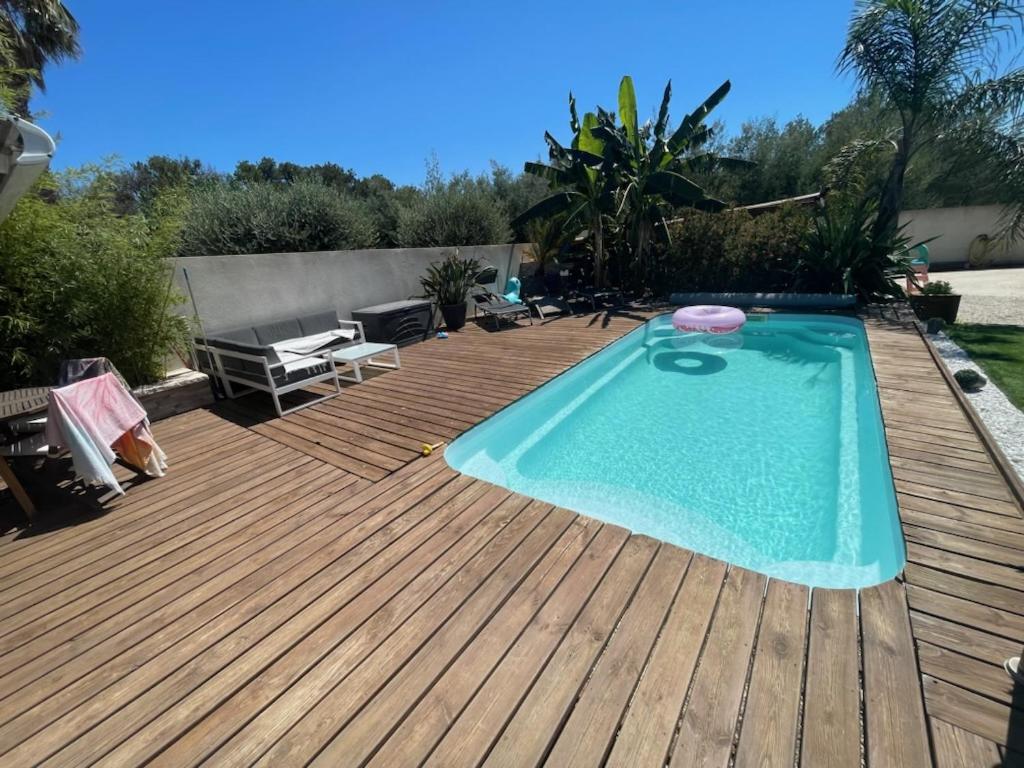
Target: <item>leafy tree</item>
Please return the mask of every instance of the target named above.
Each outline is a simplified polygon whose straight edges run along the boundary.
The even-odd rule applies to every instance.
[[[409,185],[397,186],[383,175],[376,174],[358,179],[351,188],[352,196],[365,202],[372,216],[378,235],[378,246],[386,248],[398,247],[397,233],[399,212],[403,205],[411,205],[421,193],[417,188]]]
[[[820,166],[816,161],[823,131],[801,115],[780,128],[775,118],[761,118],[743,123],[740,133],[727,142],[724,150],[728,155],[749,161],[751,166],[739,169],[726,169],[717,175],[720,181],[712,186],[719,195],[739,205],[753,204],[795,196],[816,190]]]
[[[824,181],[820,175],[821,169],[841,152],[847,145],[856,140],[867,138],[875,139],[893,134],[898,129],[898,119],[886,105],[884,95],[871,91],[862,91],[854,96],[850,104],[835,112],[820,126],[820,142],[815,155],[811,161],[819,174],[817,181]],[[882,182],[888,169],[886,164],[877,167]]]
[[[839,71],[855,73],[864,88],[881,95],[884,106],[899,120],[897,129],[891,137],[894,147],[889,168],[878,196],[877,214],[871,231],[875,240],[884,242],[896,236],[898,212],[903,208],[907,171],[921,150],[941,140],[983,153],[987,163],[1003,184],[1024,190],[1024,148],[1019,133],[1019,117],[1024,101],[1024,69],[998,71],[1002,41],[1013,41],[1015,32],[1024,27],[1024,3],[1019,0],[861,0],[850,24],[847,41],[838,61]],[[1018,228],[1024,224],[1019,205],[1015,214]]]
[[[232,184],[222,183],[202,188],[195,194],[182,234],[181,255],[214,255],[336,250],[370,248],[376,244],[376,232],[371,215],[364,202],[338,192],[317,181],[308,180],[280,186],[270,183]]]
[[[48,64],[80,57],[81,49],[78,41],[79,29],[77,21],[60,0],[0,0],[0,69],[4,70],[4,86],[14,94],[13,111],[28,115],[29,84],[45,91],[44,70]]]
[[[9,112],[16,112],[21,111],[19,105],[25,105],[31,92],[31,83],[28,77],[33,73],[29,70],[24,70],[13,67],[9,64],[13,59],[14,42],[10,35],[9,30],[0,27],[0,109]]]
[[[186,157],[174,158],[156,155],[144,161],[136,161],[126,169],[112,176],[115,208],[121,213],[133,213],[148,208],[161,194],[170,189],[180,188],[190,190],[201,184],[216,182],[221,176],[199,160]]]
[[[416,196],[406,200],[398,208],[396,239],[401,247],[427,247],[477,245],[509,242],[512,235],[506,208],[488,177],[474,177],[467,173],[456,174],[445,180],[435,159],[428,167],[426,183]]]
[[[288,184],[300,181],[314,181],[346,193],[354,193],[360,179],[355,173],[334,163],[327,163],[305,166],[289,162],[278,162],[269,157],[265,157],[255,164],[244,160],[237,164],[233,175],[236,181],[248,183],[261,182],[280,184]]]
[[[738,134],[728,139],[719,139],[713,151],[750,160],[756,164],[746,171],[723,168],[694,177],[710,194],[737,205],[747,205],[829,189],[838,182],[829,169],[831,162],[849,160],[852,153],[861,152],[856,162],[866,193],[878,197],[891,165],[894,147],[892,137],[899,135],[899,116],[886,105],[884,95],[866,90],[818,126],[809,126],[799,117],[781,126],[771,118],[758,118],[745,122]],[[999,154],[996,147],[989,147],[985,135],[978,135],[975,142],[962,142],[959,134],[940,133],[915,154],[912,172],[905,177],[904,209],[1014,202],[1019,193],[1006,183],[990,159]],[[725,125],[714,125],[718,137],[725,134]]]
[[[516,174],[506,167],[491,161],[491,177],[495,194],[503,203],[508,213],[513,220],[546,195],[548,191],[548,185],[544,180],[533,175],[524,173]],[[522,226],[513,226],[515,241],[528,241],[526,229]]]

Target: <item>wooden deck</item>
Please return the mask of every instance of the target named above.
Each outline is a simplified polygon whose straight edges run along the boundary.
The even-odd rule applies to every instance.
[[[868,323],[908,549],[906,578],[860,592],[816,590],[778,581],[458,475],[440,457],[418,458],[419,445],[447,440],[634,327],[642,318],[595,316],[492,334],[476,329],[402,350],[404,367],[350,388],[337,398],[283,419],[270,419],[257,396],[211,411],[196,411],[156,424],[157,437],[173,461],[167,478],[136,484],[101,516],[32,536],[6,536],[0,547],[0,765],[478,765],[929,766],[1019,764],[1021,704],[999,665],[1024,643],[1024,522],[1010,493],[914,331],[882,320]]]
[[[882,405],[908,560],[903,577],[937,766],[1024,766],[1024,687],[1014,684],[1001,667],[1004,658],[1020,655],[1024,641],[1024,523],[1018,503],[918,335],[892,323],[869,324],[869,334]]]

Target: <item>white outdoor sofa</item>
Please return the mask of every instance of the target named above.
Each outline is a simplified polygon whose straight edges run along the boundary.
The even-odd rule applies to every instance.
[[[342,392],[333,352],[359,346],[364,339],[362,322],[339,320],[333,309],[262,324],[213,333],[195,339],[195,347],[201,368],[222,383],[225,394],[231,399],[256,390],[271,394],[277,414],[281,416],[335,396]],[[321,382],[333,382],[334,391],[283,410],[279,396]]]

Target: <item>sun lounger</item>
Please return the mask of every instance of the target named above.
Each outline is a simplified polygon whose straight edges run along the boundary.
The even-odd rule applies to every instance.
[[[540,320],[544,322],[554,316],[573,312],[570,305],[560,294],[553,293],[548,290],[545,280],[534,275],[523,280],[523,299],[527,306],[537,313]]]
[[[473,291],[475,316],[483,315],[494,318],[496,331],[499,327],[502,320],[513,322],[521,317],[526,317],[533,325],[531,309],[528,305],[510,302],[484,290]]]

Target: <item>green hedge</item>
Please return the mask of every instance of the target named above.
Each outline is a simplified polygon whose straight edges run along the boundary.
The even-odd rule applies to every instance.
[[[345,195],[317,181],[299,181],[294,183],[277,185],[270,183],[235,184],[222,183],[202,188],[194,193],[190,210],[182,234],[180,253],[187,256],[297,252],[372,248],[377,244],[378,234],[373,215],[366,202]]]
[[[428,177],[427,183],[421,193],[406,202],[398,209],[397,234],[398,244],[403,247],[438,247],[495,244],[509,242],[512,236],[507,208],[486,177],[474,178],[467,174],[458,174],[445,182],[435,169]]]
[[[665,285],[672,291],[755,291],[762,292],[788,290],[794,285],[796,271],[805,252],[806,237],[811,223],[811,214],[805,209],[788,207],[754,217],[744,211],[731,211],[717,214],[689,211],[680,219],[669,224],[670,241],[662,248],[661,265]]]
[[[62,358],[108,356],[132,385],[154,381],[163,376],[165,356],[181,345],[187,332],[186,321],[172,314],[172,307],[180,299],[172,289],[169,257],[175,253],[183,200],[171,194],[154,203],[152,215],[115,216],[110,176],[98,171],[68,173],[49,179],[45,195],[29,193],[0,226],[0,389],[54,383]]]

